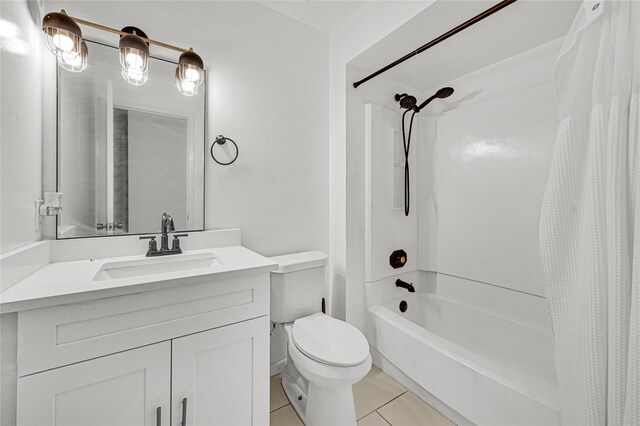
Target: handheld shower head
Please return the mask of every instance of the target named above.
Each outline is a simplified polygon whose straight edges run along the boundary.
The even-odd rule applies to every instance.
[[[417,104],[417,100],[414,96],[404,93],[402,94],[396,94],[395,96],[395,100],[399,102],[401,108],[409,110],[414,108]]]
[[[454,89],[450,87],[444,87],[436,92],[435,96],[438,98],[446,98],[450,96],[454,93]]]
[[[420,110],[430,103],[433,100],[437,98],[442,99],[446,98],[450,96],[454,93],[454,89],[450,87],[446,87],[438,90],[434,95],[430,97],[417,107],[415,109],[416,112],[420,112]]]

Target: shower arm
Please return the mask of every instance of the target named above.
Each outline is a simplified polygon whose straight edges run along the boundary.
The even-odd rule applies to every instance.
[[[353,83],[353,87],[356,88],[362,84],[379,75],[407,60],[419,54],[454,35],[495,13],[507,6],[508,6],[518,0],[503,0],[490,8],[475,16],[427,43],[410,53],[380,69],[377,71],[358,81]]]

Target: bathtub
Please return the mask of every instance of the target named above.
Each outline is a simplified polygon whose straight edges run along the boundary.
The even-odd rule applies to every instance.
[[[542,323],[531,323],[490,310],[480,304],[450,298],[448,294],[425,290],[424,285],[418,286],[416,294],[395,288],[395,278],[367,284],[367,293],[369,315],[367,333],[371,345],[380,356],[430,395],[471,423],[482,425],[559,425],[560,419],[551,333]],[[404,313],[399,308],[401,300],[408,303]]]

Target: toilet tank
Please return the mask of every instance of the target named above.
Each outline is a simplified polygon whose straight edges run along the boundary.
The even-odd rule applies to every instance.
[[[278,323],[292,322],[299,318],[321,311],[322,301],[322,295],[327,257],[325,253],[318,251],[310,251],[273,257],[269,259],[279,265],[279,270],[271,272],[271,321]]]

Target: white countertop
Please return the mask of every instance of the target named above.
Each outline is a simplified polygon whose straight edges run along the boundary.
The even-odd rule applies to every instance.
[[[50,263],[18,283],[0,295],[0,312],[4,313],[84,301],[101,298],[118,296],[203,281],[224,279],[276,270],[278,265],[258,254],[241,246],[231,246],[208,249],[186,250],[183,254],[166,256],[167,261],[184,256],[211,253],[221,261],[215,266],[143,275],[117,279],[93,280],[106,263],[137,261],[147,259],[144,254],[141,255]]]

